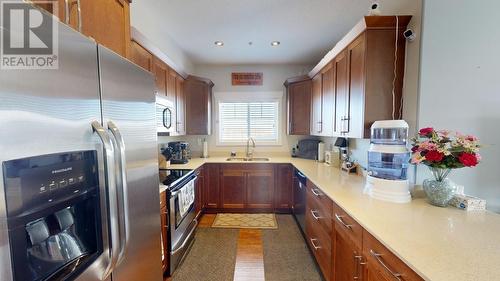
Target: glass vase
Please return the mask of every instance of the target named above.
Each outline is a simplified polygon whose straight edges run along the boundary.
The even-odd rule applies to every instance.
[[[433,179],[428,179],[424,180],[423,184],[423,188],[426,195],[430,203],[433,205],[441,207],[446,207],[450,201],[453,197],[457,190],[456,184],[451,181],[448,176],[452,169],[448,169],[429,167],[430,170],[434,177]]]

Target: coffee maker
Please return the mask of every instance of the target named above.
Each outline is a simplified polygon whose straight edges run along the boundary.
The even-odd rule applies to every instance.
[[[189,145],[189,143],[185,142],[175,141],[177,142],[170,142],[168,143],[168,147],[171,153],[171,158],[170,160],[171,164],[184,164],[188,163],[188,162],[191,157],[191,153]]]

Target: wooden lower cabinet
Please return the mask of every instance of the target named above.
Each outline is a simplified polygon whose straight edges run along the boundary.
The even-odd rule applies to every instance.
[[[204,208],[203,194],[205,183],[205,179],[204,170],[203,166],[195,171],[196,175],[197,175],[197,179],[195,183],[195,208],[196,216],[199,217],[201,213]]]
[[[205,176],[203,194],[203,204],[206,211],[215,211],[221,207],[220,202],[220,188],[219,184],[220,176],[220,164],[205,164],[203,168],[205,169]]]
[[[162,260],[162,270],[164,275],[169,273],[168,272],[169,263],[168,242],[168,213],[166,199],[167,201],[166,191],[165,191],[160,194],[160,207],[161,229],[161,238]]]
[[[332,229],[331,213],[333,202],[326,195],[317,192],[320,191],[309,181],[307,185],[306,204],[306,241],[313,254],[325,280],[331,280],[332,261],[332,241],[331,237]]]
[[[247,194],[246,189],[246,174],[244,170],[238,165],[234,165],[228,166],[223,165],[221,174],[220,185],[221,194],[222,208],[227,209],[242,209],[245,207]]]
[[[262,209],[273,210],[273,205],[275,180],[274,176],[273,167],[268,167],[271,169],[251,170],[247,171],[246,175],[247,185],[246,187],[247,197],[245,208],[248,209]]]
[[[293,203],[293,169],[292,165],[288,164],[277,164],[275,169],[276,173],[276,183],[274,195],[274,204],[275,212],[282,213],[289,213],[292,207]]]
[[[361,266],[359,261],[362,259],[361,253],[361,249],[356,246],[344,233],[340,232],[335,232],[335,236],[332,240],[335,246],[332,252],[332,265],[334,269],[331,279],[337,281],[341,281],[362,280],[362,273],[363,269]]]

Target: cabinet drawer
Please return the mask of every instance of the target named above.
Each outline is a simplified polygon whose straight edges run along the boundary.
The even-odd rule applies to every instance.
[[[330,280],[331,270],[331,237],[316,220],[313,219],[311,215],[306,215],[306,239],[309,246],[324,276],[325,280]]]
[[[307,197],[311,202],[312,206],[317,209],[321,210],[322,213],[328,214],[328,217],[331,217],[333,205],[333,201],[310,181],[308,181],[307,184]],[[331,229],[328,231],[331,232]]]
[[[369,274],[373,277],[374,280],[392,280],[417,281],[424,280],[418,275],[369,233],[364,230],[363,237],[363,255],[366,257]]]
[[[349,239],[354,245],[360,249],[362,248],[362,242],[363,228],[351,217],[342,209],[337,205],[333,203],[333,217],[335,230],[337,233],[337,235],[341,235],[347,239]]]
[[[160,193],[160,208],[166,207],[166,193],[168,192],[164,191]]]
[[[327,198],[329,202],[326,200],[318,198],[312,194],[311,189],[308,189],[306,203],[306,216],[309,216],[312,221],[320,225],[327,234],[330,235],[332,231],[332,218],[331,216],[332,212],[332,208],[333,202]]]

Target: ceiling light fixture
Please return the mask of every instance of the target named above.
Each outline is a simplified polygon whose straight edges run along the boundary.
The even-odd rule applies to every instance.
[[[215,41],[214,43],[215,45],[220,47],[224,46],[224,42],[222,41]]]
[[[278,41],[273,41],[272,43],[271,41],[271,46],[279,46],[280,44],[280,42]]]

